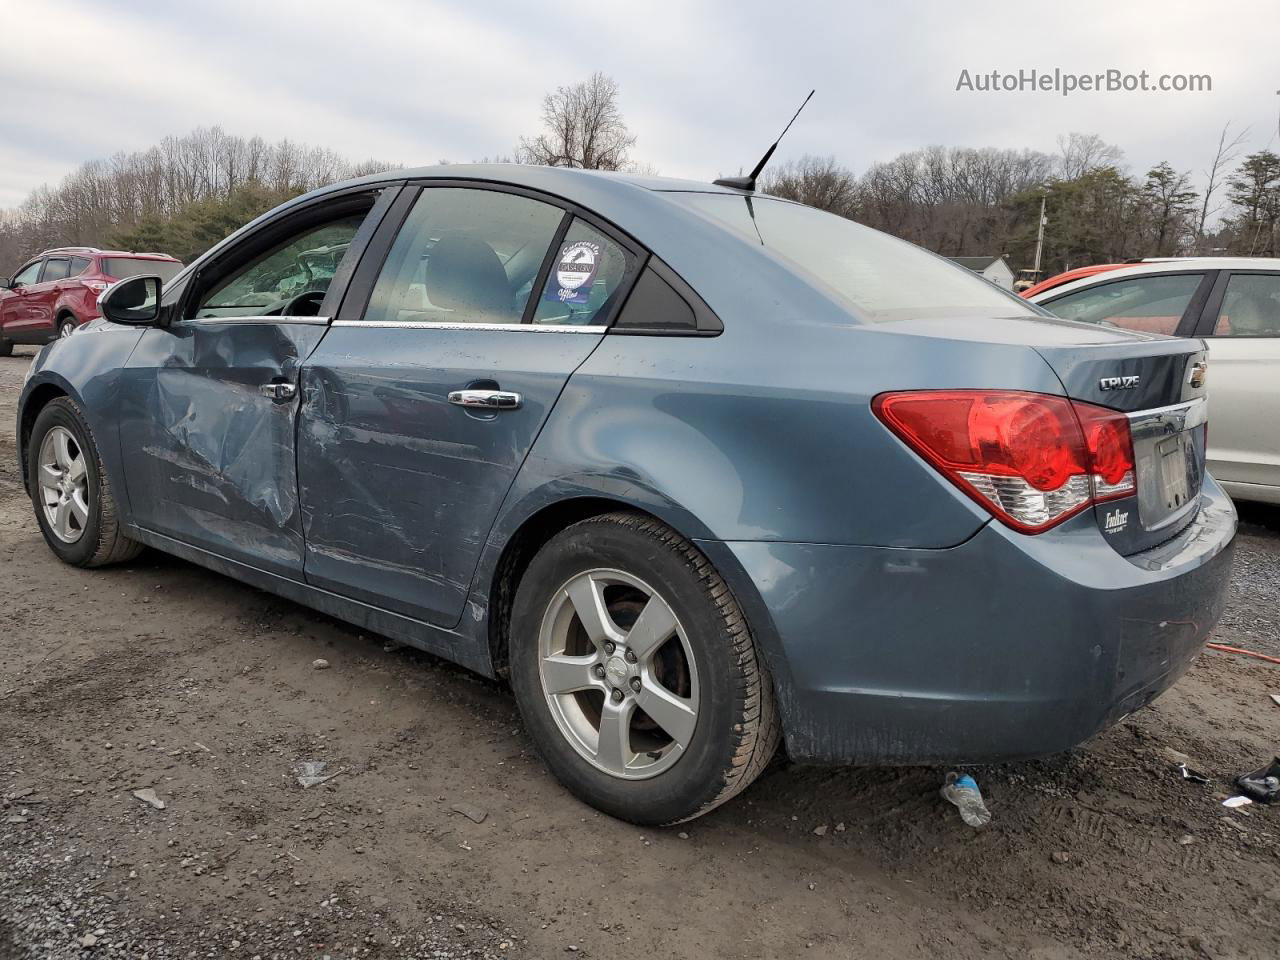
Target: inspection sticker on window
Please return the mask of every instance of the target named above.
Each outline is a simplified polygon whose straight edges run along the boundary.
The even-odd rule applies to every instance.
[[[599,244],[587,241],[574,241],[564,245],[557,260],[555,273],[558,289],[548,289],[543,299],[564,303],[584,304],[588,301],[593,281],[603,261],[603,255]]]

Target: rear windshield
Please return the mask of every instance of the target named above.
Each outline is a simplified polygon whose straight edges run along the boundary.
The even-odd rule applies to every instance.
[[[669,196],[725,224],[788,260],[794,267],[815,278],[850,302],[863,317],[875,321],[912,317],[1041,315],[1038,309],[969,270],[934,255],[920,247],[840,217],[805,206],[771,198],[707,193],[673,193]]]
[[[118,257],[111,257],[102,259],[102,273],[116,279],[124,279],[135,276],[152,275],[159,276],[164,283],[172,280],[183,268],[183,264],[171,261]]]

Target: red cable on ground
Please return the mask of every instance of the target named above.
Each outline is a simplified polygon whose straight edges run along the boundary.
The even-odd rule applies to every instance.
[[[1216,643],[1207,643],[1207,647],[1218,651],[1248,656],[1272,663],[1276,664],[1280,664],[1280,658],[1275,657],[1244,649]]]

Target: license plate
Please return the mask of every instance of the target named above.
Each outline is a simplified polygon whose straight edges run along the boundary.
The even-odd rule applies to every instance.
[[[1161,492],[1163,512],[1169,514],[1178,510],[1189,500],[1191,475],[1194,471],[1195,455],[1189,431],[1161,440],[1156,446],[1156,461],[1159,471],[1158,488]]]

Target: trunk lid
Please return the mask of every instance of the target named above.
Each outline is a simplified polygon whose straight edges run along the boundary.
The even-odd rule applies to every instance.
[[[1128,556],[1168,540],[1194,519],[1199,510],[1199,491],[1204,472],[1207,413],[1205,367],[1207,352],[1202,340],[1177,338],[1049,318],[1015,317],[1007,318],[950,318],[901,320],[891,324],[898,332],[950,339],[1028,346],[1037,352],[1056,374],[1070,398],[1123,412],[1129,418],[1136,465],[1137,495],[1094,505],[1093,510],[1098,527],[1117,552]]]
[[[1036,348],[1060,378],[1069,397],[1124,412],[1129,417],[1136,467],[1137,496],[1097,504],[1093,509],[1100,529],[1116,551],[1126,555],[1146,550],[1174,536],[1197,516],[1204,470],[1207,421],[1206,380],[1206,351],[1201,340],[1165,338],[1110,344],[1042,346]]]

